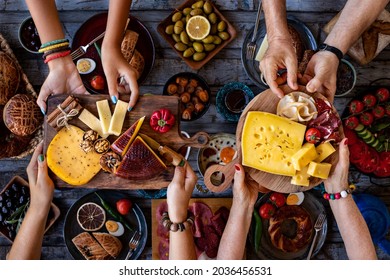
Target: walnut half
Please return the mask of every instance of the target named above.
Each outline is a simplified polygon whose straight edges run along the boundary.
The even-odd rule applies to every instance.
[[[121,157],[117,154],[113,152],[110,151],[101,156],[100,160],[100,164],[103,170],[110,173],[115,173],[116,169],[119,165],[121,161]]]
[[[110,142],[106,139],[101,138],[101,139],[96,140],[94,143],[94,148],[97,153],[101,154],[105,153],[109,150],[110,146]]]

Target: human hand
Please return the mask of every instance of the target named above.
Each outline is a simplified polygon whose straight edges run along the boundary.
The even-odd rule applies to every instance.
[[[339,160],[333,172],[324,182],[325,188],[328,193],[336,193],[345,190],[348,185],[348,181],[349,159],[349,150],[347,144],[349,139],[345,138],[339,143]]]
[[[137,73],[133,67],[126,61],[121,52],[120,48],[116,47],[111,44],[104,44],[103,40],[102,51],[102,62],[105,75],[106,76],[109,93],[114,104],[119,98],[119,93],[131,94],[129,104],[129,111],[134,107],[138,99],[139,94],[139,90],[137,80]],[[124,81],[123,85],[118,85],[118,78],[123,77]]]
[[[168,213],[171,221],[175,223],[180,223],[184,222],[187,218],[187,211],[190,199],[195,185],[197,181],[197,177],[187,161],[184,167],[177,166],[175,169],[175,173],[173,179],[168,187],[167,194]]]
[[[313,55],[307,66],[307,67],[303,76],[299,82],[306,86],[307,91],[311,93],[318,92],[324,95],[332,104],[334,99],[334,95],[336,90],[337,71],[339,63],[338,58],[333,54],[329,52],[321,51]]]
[[[242,209],[248,209],[250,213],[252,213],[254,205],[257,199],[258,195],[258,184],[252,180],[248,180],[244,169],[241,164],[235,164],[235,169],[233,189],[233,204],[237,205]]]
[[[274,93],[280,98],[284,97],[284,93],[278,86],[287,82],[290,88],[297,90],[298,88],[297,79],[298,63],[295,51],[293,46],[291,40],[277,38],[269,42],[269,46],[266,53],[260,63],[260,71],[264,76],[265,80],[272,91]],[[287,78],[284,76],[278,76],[278,70],[287,68]]]
[[[47,98],[52,94],[88,94],[84,86],[80,76],[77,69],[70,56],[55,59],[48,62],[48,65],[50,70],[49,74],[46,79],[41,88],[39,95],[37,99],[37,103],[43,113],[45,114],[47,109],[46,102]]]
[[[48,175],[48,171],[47,162],[43,154],[43,142],[41,142],[35,150],[33,155],[27,168],[28,181],[29,181],[31,199],[30,204],[31,207],[37,209],[49,209],[51,203],[53,198],[54,186],[53,182]]]

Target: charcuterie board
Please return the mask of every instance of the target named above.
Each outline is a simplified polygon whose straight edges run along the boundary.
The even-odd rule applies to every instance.
[[[136,105],[132,111],[127,113],[123,124],[122,133],[126,130],[138,119],[145,116],[145,121],[141,127],[140,132],[150,136],[161,144],[166,145],[174,150],[178,151],[182,146],[203,147],[209,141],[209,137],[207,133],[203,132],[198,132],[190,138],[183,138],[180,133],[179,101],[177,97],[153,95],[148,96],[140,96]],[[145,181],[129,180],[118,177],[112,174],[101,171],[93,177],[91,181],[80,187],[91,188],[122,189],[159,189],[167,186],[173,177],[174,170],[174,166],[169,166],[166,170],[158,176]],[[152,113],[161,108],[168,108],[176,117],[176,123],[168,132],[161,134],[153,130],[149,124],[150,117]],[[96,105],[96,101],[105,99],[109,100],[109,95],[72,95],[78,100],[80,105],[98,118]],[[47,104],[47,115],[50,115],[51,112],[69,96],[61,94],[49,97]],[[49,125],[46,116],[44,131],[45,132],[44,143],[45,151],[53,138],[57,132],[54,128]],[[70,124],[79,127],[85,131],[90,129],[76,117],[67,122]],[[51,174],[56,186],[59,187],[71,187],[53,174]],[[129,101],[129,95],[121,95],[120,99],[125,102]],[[111,112],[114,112],[115,106],[111,101],[109,101]],[[117,137],[112,135],[107,138],[112,143]]]
[[[226,165],[212,165],[205,171],[204,180],[205,184],[208,189],[214,192],[221,192],[227,189],[231,185],[235,171],[234,164],[242,162],[241,145],[241,138],[246,117],[249,111],[258,111],[267,112],[275,114],[279,99],[269,88],[257,95],[247,106],[243,112],[238,123],[236,131],[236,136],[237,156],[233,161]],[[263,186],[264,187],[270,190],[285,193],[304,191],[306,191],[320,184],[324,180],[312,177],[309,188],[290,184],[291,178],[292,177],[288,176],[277,175],[265,172],[249,167],[243,167],[247,173],[259,186],[259,191],[264,192]],[[338,149],[336,146],[336,151],[323,162],[332,163],[331,175],[338,161]],[[217,185],[214,184],[211,175],[217,172],[221,172],[224,176],[224,180],[221,184]],[[312,96],[324,99],[325,97],[318,93],[310,94],[306,91],[304,86],[300,86],[298,90],[306,93]],[[294,91],[287,86],[283,86],[282,90],[287,94]],[[341,127],[338,128],[342,139],[344,135]],[[336,110],[333,108],[336,113],[337,114]]]

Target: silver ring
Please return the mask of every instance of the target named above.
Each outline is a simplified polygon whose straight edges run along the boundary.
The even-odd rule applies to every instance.
[[[120,76],[119,85],[125,85],[126,83],[125,77],[124,76]]]

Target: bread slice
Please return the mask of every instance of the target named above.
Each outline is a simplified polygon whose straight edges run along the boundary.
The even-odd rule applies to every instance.
[[[5,105],[10,98],[15,95],[19,86],[20,78],[20,73],[16,63],[14,59],[4,52],[0,50],[0,105]]]
[[[122,244],[120,240],[116,237],[107,233],[98,232],[94,232],[93,235],[99,243],[103,248],[106,251],[114,258],[118,256],[122,249]]]
[[[130,30],[126,30],[124,37],[122,41],[121,48],[122,53],[127,62],[130,63],[130,61],[133,56],[135,50],[135,46],[136,46],[138,40],[139,34],[135,32]]]
[[[130,61],[130,65],[136,70],[137,74],[137,79],[139,79],[142,74],[142,73],[144,69],[145,64],[144,57],[136,50],[135,49],[133,56]]]
[[[82,232],[73,238],[72,241],[73,243],[82,255],[88,260],[103,260],[110,259],[111,255],[105,250],[103,248],[88,232]]]

